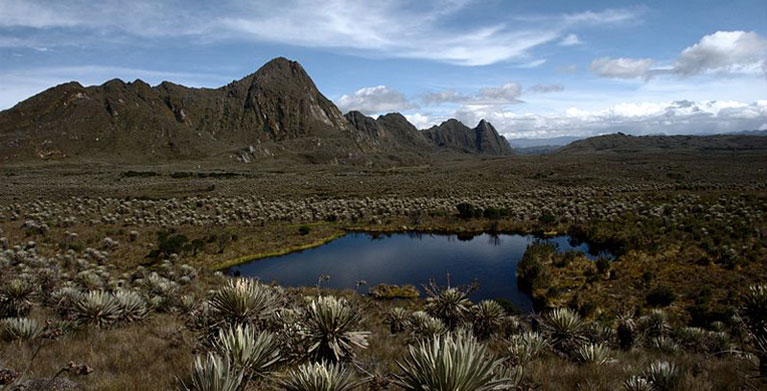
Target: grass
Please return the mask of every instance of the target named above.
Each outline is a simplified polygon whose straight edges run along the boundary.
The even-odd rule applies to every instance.
[[[211,267],[211,270],[223,270],[235,266],[247,263],[261,259],[280,256],[321,246],[339,238],[345,235],[347,233],[342,231],[343,232],[338,232],[311,242],[309,243],[286,247],[278,250],[255,254],[247,255],[236,258],[218,263]]]
[[[0,168],[7,185],[0,187],[0,234],[15,245],[35,241],[38,253],[51,258],[67,247],[81,253],[88,247],[99,249],[105,236],[120,241],[103,266],[115,275],[137,269],[156,244],[156,228],[115,223],[90,223],[87,216],[72,225],[52,225],[46,235],[30,234],[21,229],[26,209],[17,220],[9,218],[16,205],[37,199],[55,202],[77,195],[165,200],[174,197],[221,197],[222,202],[251,193],[265,201],[280,200],[386,198],[405,200],[415,197],[456,199],[477,194],[490,201],[511,195],[525,201],[542,197],[553,206],[586,196],[597,206],[615,199],[648,203],[660,208],[681,196],[699,196],[701,205],[713,205],[720,196],[745,206],[764,205],[765,195],[764,156],[759,154],[715,155],[704,159],[693,156],[645,156],[641,159],[605,155],[598,165],[586,158],[552,156],[547,161],[533,157],[442,162],[393,170],[311,167],[303,171],[294,167],[269,167],[231,179],[193,176],[177,181],[166,174],[195,170],[176,163],[157,176],[120,177],[128,168],[107,166]],[[183,254],[177,263],[186,262],[202,270],[219,269],[265,257],[277,256],[321,245],[353,230],[383,234],[414,230],[426,233],[456,233],[468,236],[490,231],[501,233],[563,233],[576,224],[588,239],[624,247],[608,273],[593,273],[596,264],[581,255],[562,263],[556,256],[544,263],[552,277],[544,289],[548,306],[568,306],[586,313],[584,319],[612,321],[617,313],[635,309],[647,313],[646,296],[655,286],[668,286],[677,298],[666,308],[672,324],[685,326],[690,319],[689,309],[709,286],[705,305],[735,308],[740,293],[751,283],[767,279],[766,250],[746,228],[765,230],[763,219],[747,223],[744,215],[733,221],[730,234],[717,218],[708,221],[700,216],[680,217],[675,226],[654,219],[643,225],[636,215],[611,222],[561,220],[541,224],[537,215],[526,218],[460,220],[450,205],[442,210],[426,210],[419,216],[393,214],[375,219],[369,216],[332,222],[310,221],[308,232],[299,229],[306,221],[268,220],[262,223],[200,226],[182,225],[172,227],[192,240],[205,238],[212,234],[234,233],[239,237],[219,253],[216,244],[209,244],[196,254]],[[176,378],[187,375],[196,355],[210,349],[182,313],[154,313],[146,319],[104,328],[83,325],[54,340],[46,340],[30,365],[41,340],[0,343],[0,366],[22,370],[29,366],[26,378],[51,377],[70,361],[88,364],[94,372],[84,378],[64,373],[90,390],[176,389]],[[673,362],[680,370],[680,390],[744,390],[754,364],[734,356],[684,350],[671,354],[645,347],[624,351],[611,345],[610,361],[602,365],[588,365],[545,351],[524,365],[525,378],[541,390],[618,390],[630,376],[640,375],[657,360]],[[321,291],[346,298],[364,313],[358,330],[370,331],[367,349],[356,351],[356,372],[382,380],[359,390],[372,389],[400,370],[396,363],[405,357],[414,338],[405,330],[393,334],[383,318],[393,307],[402,307],[409,313],[424,309],[425,300],[375,300],[347,291]],[[207,290],[219,287],[222,280],[203,270],[197,280],[178,294],[192,295],[200,302]],[[750,249],[742,256],[720,260],[717,248],[723,244]],[[507,354],[508,334],[490,339],[487,350],[498,355]],[[59,316],[37,306],[29,316],[42,324]],[[657,174],[670,164],[685,175],[677,188],[677,181]],[[289,296],[317,295],[316,288],[286,289]],[[255,388],[275,391],[279,386],[267,382]],[[152,167],[132,167],[137,172],[151,172]],[[162,263],[151,263],[148,270],[160,270]],[[660,185],[663,190],[649,190],[642,185]],[[664,225],[679,227],[665,232],[657,230]],[[281,364],[280,372],[296,367],[292,364]],[[130,231],[138,231],[138,240],[130,241]],[[78,233],[76,240],[68,239],[67,231]],[[647,283],[641,276],[654,275]],[[215,184],[214,191],[202,191]]]

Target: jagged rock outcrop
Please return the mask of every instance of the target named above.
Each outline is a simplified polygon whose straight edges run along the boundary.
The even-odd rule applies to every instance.
[[[479,123],[473,130],[454,118],[437,125],[423,131],[423,134],[435,144],[441,147],[445,147],[470,153],[479,153],[493,155],[508,155],[512,153],[512,149],[506,139],[498,133],[492,125],[483,119]]]
[[[433,144],[414,126],[402,115],[398,113],[391,113],[380,116],[376,119],[367,116],[357,111],[352,111],[344,115],[356,130],[371,140],[380,148],[387,151],[400,150],[427,152],[431,152],[434,148]]]

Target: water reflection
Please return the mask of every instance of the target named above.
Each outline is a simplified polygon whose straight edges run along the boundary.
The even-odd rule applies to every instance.
[[[456,285],[469,284],[476,280],[480,287],[470,297],[475,301],[491,298],[503,298],[511,301],[525,311],[531,308],[531,299],[517,288],[516,267],[528,244],[542,240],[556,245],[559,251],[577,250],[588,254],[590,247],[584,243],[579,243],[566,236],[543,239],[531,236],[496,234],[467,234],[443,235],[409,232],[393,234],[375,234],[351,233],[320,247],[278,257],[259,260],[232,268],[228,271],[230,275],[239,274],[256,277],[266,282],[274,281],[287,286],[314,286],[319,275],[329,275],[331,279],[322,286],[341,289],[352,289],[359,280],[367,281],[367,287],[359,287],[362,292],[379,283],[396,284],[411,284],[420,288],[432,279],[443,284],[446,274],[450,274],[452,283]],[[597,254],[589,254],[590,258],[595,259]]]

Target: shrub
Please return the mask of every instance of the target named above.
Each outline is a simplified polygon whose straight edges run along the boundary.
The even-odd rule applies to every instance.
[[[524,254],[517,267],[517,279],[521,290],[529,293],[536,289],[542,288],[549,284],[550,274],[543,262],[551,256],[555,251],[555,247],[551,244],[539,243],[535,243],[528,246]]]
[[[510,384],[514,380],[506,378],[498,379],[494,375],[501,367],[501,360],[492,360],[487,353],[487,348],[469,334],[461,332],[454,334],[448,334],[444,336],[437,336],[427,341],[420,342],[417,346],[410,346],[408,354],[404,361],[398,364],[403,372],[397,379],[395,383],[407,391],[428,391],[432,390],[451,391],[471,390],[476,391],[488,391],[497,389],[504,384]]]
[[[251,321],[263,319],[274,311],[277,306],[278,298],[273,291],[271,287],[266,286],[255,280],[249,279],[238,279],[229,282],[225,286],[214,292],[209,301],[211,313],[216,320],[225,322],[229,324],[245,323]]]
[[[586,364],[599,365],[604,365],[610,361],[610,351],[608,346],[604,344],[592,344],[594,343],[581,346],[577,351],[577,357],[579,361]]]
[[[623,389],[626,391],[654,391],[654,388],[650,382],[645,378],[641,376],[632,376],[623,382]]]
[[[193,365],[191,373],[186,381],[182,383],[182,387],[188,391],[237,391],[241,386],[243,381],[243,377],[242,373],[235,370],[229,361],[210,352],[207,356],[197,356]]]
[[[545,213],[540,216],[539,216],[538,220],[543,224],[548,225],[553,223],[556,222],[556,217],[553,215],[549,213]]]
[[[441,320],[433,317],[422,311],[413,312],[408,320],[407,325],[413,335],[417,339],[430,338],[436,335],[446,334],[447,328]]]
[[[306,308],[301,334],[305,341],[307,353],[317,360],[333,360],[338,361],[345,358],[350,358],[354,356],[354,348],[367,348],[367,338],[370,333],[365,331],[354,331],[360,323],[360,313],[354,309],[345,299],[338,299],[332,296],[325,296],[311,301]]]
[[[221,356],[227,359],[235,369],[242,372],[249,378],[267,375],[274,365],[280,361],[280,355],[277,341],[272,333],[263,331],[258,333],[248,325],[238,325],[225,330],[220,330],[215,344],[215,348]]]
[[[487,207],[489,208],[485,208],[482,214],[484,218],[495,220],[505,217],[509,216],[509,210],[504,208]]]
[[[187,250],[187,245],[189,241],[188,237],[182,234],[176,234],[171,231],[159,231],[157,234],[157,248],[151,251],[147,256],[148,258],[159,259],[170,256],[172,254],[181,254]]]
[[[651,306],[658,307],[665,307],[671,305],[675,301],[676,297],[675,293],[670,287],[661,285],[654,288],[647,294],[646,299],[647,304]]]
[[[427,289],[427,293],[430,295],[427,299],[425,309],[427,313],[443,321],[447,327],[451,330],[470,317],[471,311],[471,302],[469,301],[467,292],[457,288],[447,288],[445,289]]]
[[[22,317],[28,315],[32,306],[32,298],[35,292],[34,285],[24,280],[14,279],[0,286],[0,318],[15,317]]]
[[[117,321],[120,317],[122,312],[120,304],[116,298],[112,294],[102,291],[90,291],[80,296],[74,303],[74,317],[79,323],[95,325],[99,327],[106,327]]]
[[[543,318],[542,325],[544,329],[551,337],[553,347],[562,353],[570,355],[579,347],[581,342],[585,340],[583,333],[585,324],[577,313],[567,308],[557,308],[547,313]]]
[[[461,203],[456,206],[458,211],[459,217],[466,220],[474,218],[481,217],[483,212],[481,208],[477,208],[469,203]]]
[[[662,391],[668,391],[676,389],[677,386],[680,380],[680,373],[676,366],[672,363],[662,361],[664,362],[657,362],[653,363],[644,371],[643,375],[653,385],[653,390]]]
[[[0,321],[0,337],[5,340],[16,340],[27,341],[34,340],[42,334],[44,327],[33,319],[25,318],[7,318]]]
[[[281,388],[286,391],[349,391],[358,387],[361,383],[354,380],[354,373],[346,367],[338,363],[329,363],[323,362],[303,364],[284,375],[280,381]]]
[[[621,349],[628,350],[632,348],[638,338],[636,327],[636,324],[631,314],[624,314],[618,317],[618,326],[616,332],[618,343]]]
[[[548,343],[544,337],[541,334],[533,332],[525,332],[525,333],[511,336],[508,352],[512,364],[517,365],[523,365],[536,358],[542,354],[548,348]]]
[[[679,347],[677,343],[672,339],[668,337],[664,336],[659,336],[653,338],[650,342],[651,347],[663,353],[672,355],[679,353]]]
[[[485,300],[482,301],[472,308],[473,318],[473,331],[476,336],[481,339],[485,339],[496,333],[500,328],[505,316],[505,311],[502,306],[493,300]]]
[[[404,330],[408,319],[410,315],[406,310],[400,307],[395,307],[387,312],[385,318],[385,323],[389,326],[391,334],[396,334]]]
[[[136,292],[127,290],[119,290],[115,293],[115,297],[118,303],[120,313],[119,320],[125,322],[133,322],[142,319],[148,315],[149,311],[146,301]]]
[[[298,229],[298,233],[301,235],[306,235],[310,233],[311,231],[311,227],[308,225],[301,225]]]

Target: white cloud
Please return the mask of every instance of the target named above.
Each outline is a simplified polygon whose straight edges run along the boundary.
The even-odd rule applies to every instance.
[[[442,121],[437,118],[432,117],[428,115],[424,115],[419,113],[416,113],[411,115],[405,115],[406,119],[418,129],[424,129],[432,126],[437,124]]]
[[[591,71],[602,77],[628,79],[633,78],[644,77],[654,61],[648,58],[642,59],[620,58],[614,59],[606,57],[601,57],[592,61],[589,67]]]
[[[564,91],[564,85],[556,83],[558,84],[541,85],[537,84],[532,86],[526,89],[526,91],[537,93],[544,93],[559,92]]]
[[[708,72],[723,73],[758,74],[767,76],[767,40],[754,32],[736,31],[718,31],[710,35],[706,35],[697,43],[684,49],[676,58],[671,67],[651,68],[655,61],[648,58],[642,59],[622,58],[612,59],[607,57],[597,58],[591,62],[590,69],[599,76],[613,78],[634,78],[643,77],[647,79],[659,75],[672,74],[682,77],[686,77]]]
[[[582,44],[582,42],[576,34],[570,33],[559,42],[560,47],[561,46],[574,46]]]
[[[519,102],[519,98],[521,95],[521,86],[515,82],[510,82],[498,87],[480,89],[477,95],[480,101],[487,101],[509,103],[515,103]]]
[[[380,85],[373,87],[361,88],[351,95],[344,95],[339,98],[337,102],[340,109],[345,112],[356,110],[368,115],[379,113],[395,112],[413,109],[419,106],[411,103],[403,94],[384,85]]]
[[[632,20],[636,20],[638,15],[643,13],[645,11],[640,8],[635,8],[631,9],[609,9],[601,11],[588,11],[576,13],[566,14],[564,18],[564,21],[569,24],[576,24],[583,23],[595,25],[610,24],[623,24]]]
[[[319,4],[313,0],[223,0],[219,2],[196,2],[192,5],[182,0],[135,0],[130,2],[105,0],[97,7],[87,0],[58,1],[38,0],[0,0],[0,27],[58,30],[46,36],[46,45],[82,45],[94,41],[110,42],[139,37],[140,44],[152,44],[152,40],[142,38],[193,37],[199,41],[214,42],[223,40],[267,42],[307,47],[325,48],[365,56],[427,59],[468,66],[486,65],[504,61],[526,60],[532,48],[561,39],[564,29],[585,25],[621,24],[638,18],[641,13],[635,9],[595,11],[540,17],[538,23],[513,23],[501,18],[490,18],[475,27],[452,28],[454,19],[471,6],[476,6],[475,0],[454,0],[450,1],[424,0],[415,5],[405,0],[366,2],[351,0],[328,0]]]
[[[498,106],[484,105],[464,105],[453,114],[464,123],[473,123],[483,118],[492,123],[501,134],[513,138],[525,137],[532,138],[541,138],[565,136],[590,136],[608,133],[621,132],[638,135],[663,133],[668,134],[688,134],[715,133],[759,129],[767,123],[767,100],[760,100],[748,104],[736,101],[709,101],[695,102],[683,101],[624,103],[596,110],[584,110],[574,107],[567,109],[563,112],[545,115],[533,113],[521,113],[510,111]]]
[[[561,66],[557,66],[555,69],[556,72],[562,74],[572,74],[576,72],[577,70],[577,65],[573,64],[568,64],[570,65]]]
[[[712,34],[704,36],[698,43],[683,50],[674,63],[673,72],[687,76],[709,71],[728,71],[759,70],[767,64],[767,39],[763,38],[754,32],[736,31],[718,31]]]
[[[459,102],[463,102],[472,99],[472,97],[458,92],[452,89],[442,90],[443,91],[425,93],[422,98],[423,102],[428,105],[429,104],[454,103]]]
[[[446,103],[462,103],[502,105],[509,104],[522,103],[519,99],[522,93],[522,88],[517,82],[509,82],[496,87],[486,87],[478,89],[474,94],[466,94],[450,89],[434,92],[425,93],[421,98],[424,104],[429,105],[436,105]]]
[[[536,68],[546,63],[548,61],[545,59],[537,59],[539,60],[535,60],[520,64],[516,65],[515,68],[528,69]]]

